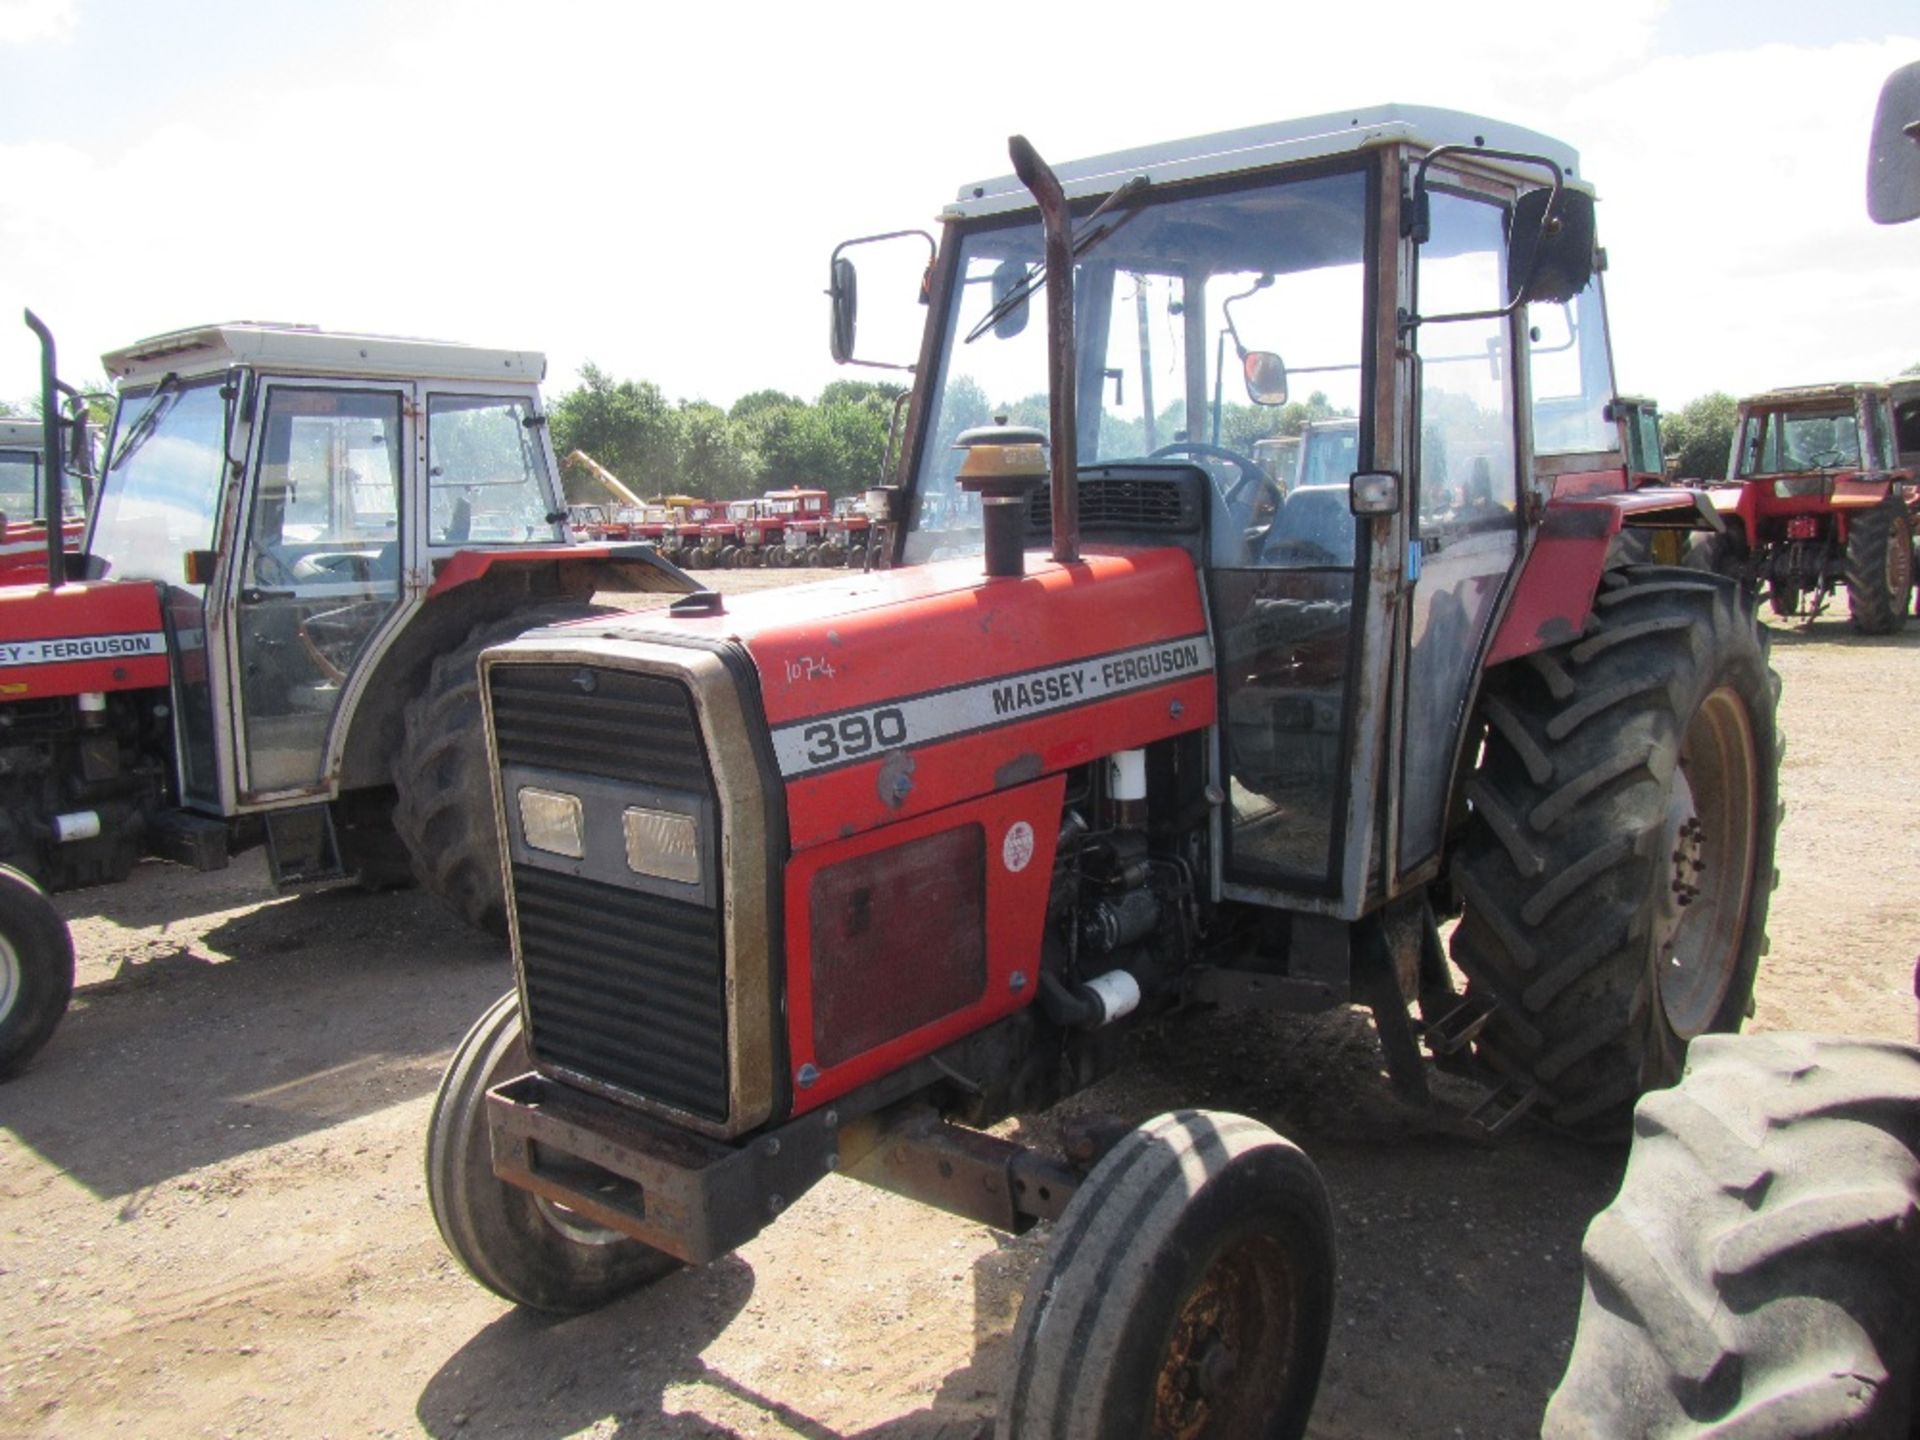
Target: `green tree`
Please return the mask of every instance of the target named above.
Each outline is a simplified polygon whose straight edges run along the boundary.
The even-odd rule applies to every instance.
[[[681,401],[676,414],[678,467],[677,482],[680,492],[708,498],[737,498],[755,487],[759,461],[743,437],[743,428],[735,423],[727,412],[705,401]]]
[[[804,404],[800,397],[772,389],[761,389],[741,396],[729,410],[729,417],[736,422],[745,422],[767,411]]]
[[[674,487],[678,462],[676,415],[658,386],[648,381],[616,380],[590,361],[582,367],[580,387],[562,395],[548,407],[554,448],[562,456],[577,448],[586,451],[637,493],[651,493]]]
[[[1694,479],[1718,479],[1726,474],[1737,413],[1737,402],[1726,392],[1713,392],[1690,401],[1678,411],[1661,419],[1662,444],[1669,467],[1678,477]]]

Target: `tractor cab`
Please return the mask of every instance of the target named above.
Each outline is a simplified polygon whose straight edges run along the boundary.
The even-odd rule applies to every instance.
[[[1608,404],[1615,390],[1586,189],[1574,151],[1542,135],[1437,111],[1389,106],[1362,114],[1234,132],[1175,162],[1153,149],[1079,162],[1060,173],[1075,239],[1071,396],[1082,537],[1090,544],[1181,544],[1200,565],[1222,655],[1224,892],[1361,913],[1380,897],[1433,874],[1476,682],[1534,535],[1533,519],[1563,472],[1626,466]],[[982,507],[959,481],[965,454],[954,441],[996,414],[1049,419],[1050,332],[1044,313],[1045,233],[1028,188],[1010,176],[961,188],[931,272],[931,313],[907,441],[895,563],[913,564],[979,549]],[[1284,407],[1310,393],[1321,418],[1304,426],[1294,473],[1284,478],[1225,438],[1276,431]],[[1553,232],[1568,243],[1548,256],[1539,207],[1549,200],[1579,214]],[[1030,539],[1050,540],[1051,509],[1036,497]],[[1529,332],[1550,326],[1550,351],[1533,362]],[[1363,758],[1383,750],[1397,758],[1377,776]],[[1540,645],[1537,628],[1508,651]]]
[[[97,581],[151,581],[162,587],[169,650],[179,656],[181,784],[186,800],[222,814],[339,786],[345,737],[334,728],[455,556],[478,547],[533,550],[572,543],[536,387],[545,365],[538,354],[261,325],[220,325],[161,336],[102,357],[121,398],[86,547],[86,574]]]
[[[1776,479],[1775,492],[1780,499],[1826,495],[1837,477],[1889,471],[1899,467],[1893,396],[1888,386],[1844,384],[1773,391],[1741,401],[1727,483],[1739,484],[1758,479]]]

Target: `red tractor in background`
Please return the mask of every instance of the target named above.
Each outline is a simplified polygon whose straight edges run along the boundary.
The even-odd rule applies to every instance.
[[[39,418],[0,418],[0,585],[45,580],[47,571],[47,469],[44,456],[44,424]],[[85,416],[84,402],[77,397],[61,421],[63,451],[74,483],[62,496],[64,542],[67,549],[76,549],[84,533],[86,511],[91,499],[98,433]]]
[[[1727,478],[1708,487],[1725,527],[1696,541],[1688,563],[1737,578],[1781,617],[1817,618],[1836,589],[1845,586],[1853,626],[1864,634],[1889,634],[1902,630],[1913,607],[1916,520],[1920,518],[1920,484],[1901,458],[1892,388],[1883,384],[1837,384],[1774,391],[1744,399],[1739,406]]]
[[[834,499],[832,513],[827,523],[829,557],[825,560],[827,564],[841,563],[856,568],[864,566],[868,557],[868,544],[873,531],[873,520],[867,509],[865,496],[844,496]]]
[[[1476,1123],[1494,1133],[1528,1115],[1582,1135],[1618,1135],[1639,1092],[1672,1079],[1687,1039],[1742,1023],[1763,945],[1778,813],[1774,690],[1760,626],[1732,580],[1671,567],[1608,564],[1622,526],[1716,527],[1700,493],[1634,485],[1617,417],[1589,189],[1567,146],[1482,117],[1387,105],[1048,167],[1023,139],[1011,144],[1016,174],[961,189],[925,277],[926,329],[872,575],[752,596],[688,595],[667,611],[548,630],[486,651],[481,666],[508,879],[516,984],[460,1044],[433,1106],[427,1188],[445,1242],[480,1283],[527,1307],[578,1312],[744,1243],[835,1169],[1013,1232],[1051,1219],[1054,1238],[1014,1327],[1000,1435],[1300,1435],[1312,1404],[1331,1319],[1331,1204],[1302,1152],[1252,1118],[1184,1109],[1076,1148],[1072,1163],[987,1129],[1090,1086],[1180,1007],[1371,1008],[1393,1084],[1429,1100],[1422,1047],[1488,1081]],[[1257,459],[1213,443],[1156,443],[1154,387],[1181,412],[1159,433],[1223,434],[1221,356],[1254,408],[1287,402],[1287,354],[1353,420],[1354,456],[1343,481],[1279,494]],[[834,356],[855,358],[857,275],[848,242],[830,260]],[[982,424],[991,409],[1045,390],[1048,431]],[[1567,325],[1574,364],[1529,355],[1545,310]]]
[[[143,855],[215,870],[235,848],[264,842],[277,884],[355,877],[376,885],[416,877],[471,924],[504,930],[505,902],[476,683],[478,651],[533,624],[590,613],[595,592],[693,589],[693,582],[646,547],[572,544],[537,387],[545,362],[535,353],[237,323],[166,334],[103,357],[118,390],[117,414],[82,548],[63,556],[54,541],[43,581],[0,587],[0,861],[52,890],[120,881]],[[21,1063],[50,1033],[67,997],[55,974],[72,963],[5,932],[0,911],[0,1070]],[[63,510],[63,448],[51,426],[41,453],[51,511]],[[29,316],[42,341],[44,394],[55,399],[53,338]]]
[[[770,549],[765,562],[777,568],[817,566],[825,562],[823,552],[828,545],[831,502],[827,490],[796,488],[765,492],[763,503],[768,514],[780,517],[781,535],[778,549]]]

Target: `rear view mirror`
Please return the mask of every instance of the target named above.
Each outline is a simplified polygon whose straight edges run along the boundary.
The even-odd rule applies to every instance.
[[[1566,303],[1585,290],[1594,273],[1595,245],[1594,201],[1591,195],[1572,189],[1542,187],[1521,192],[1514,205],[1507,263],[1507,293],[1510,304],[1537,302]]]
[[[1357,517],[1367,517],[1394,513],[1399,507],[1399,476],[1392,472],[1359,472],[1350,476],[1350,512]]]
[[[1867,178],[1867,208],[1872,221],[1885,225],[1904,223],[1920,217],[1920,61],[1900,68],[1887,78],[1879,100],[1870,145]]]
[[[1288,378],[1286,368],[1280,356],[1272,352],[1248,351],[1241,356],[1247,393],[1251,403],[1264,406],[1279,406],[1288,403]]]
[[[854,352],[857,316],[857,273],[852,260],[836,255],[831,261],[829,294],[831,307],[830,353],[836,363],[845,364],[851,360]]]
[[[996,267],[991,278],[992,308],[995,312],[1021,290],[1030,288],[1031,267],[1026,262],[1017,258],[1009,258]],[[1030,315],[1029,297],[1023,296],[993,321],[992,332],[997,338],[1006,339],[1017,335],[1025,329]]]

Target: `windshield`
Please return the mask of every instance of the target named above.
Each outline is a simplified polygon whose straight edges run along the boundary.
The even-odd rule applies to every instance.
[[[550,511],[546,460],[530,426],[533,416],[527,401],[516,397],[432,394],[428,400],[429,538],[433,545],[546,543],[564,539],[563,514]]]
[[[126,423],[117,431],[112,458],[102,481],[88,550],[109,578],[158,580],[185,586],[187,552],[212,547],[224,460],[225,408],[219,376],[185,385],[165,382],[154,390],[122,395],[118,412]]]
[[[1308,421],[1361,413],[1361,355],[1365,340],[1366,174],[1357,170],[1310,178],[1172,193],[1153,192],[1117,215],[1114,233],[1084,254],[1075,268],[1081,465],[1150,457],[1196,460],[1212,474],[1222,497],[1258,463],[1252,452],[1267,438],[1299,434]],[[963,235],[934,402],[919,466],[905,557],[910,562],[975,551],[981,546],[978,501],[954,485],[961,458],[952,443],[962,431],[1004,414],[1012,424],[1048,429],[1045,304],[1040,290],[969,343],[966,338],[1042,258],[1042,234],[1037,219],[1025,218]],[[1281,355],[1291,376],[1289,404],[1250,404],[1239,350],[1227,326],[1227,303],[1240,346]],[[1191,446],[1220,447],[1239,459],[1193,451]]]
[[[1851,406],[1831,406],[1822,408],[1750,413],[1744,420],[1738,452],[1737,477],[1819,469],[1857,467],[1861,461],[1858,428]]]

